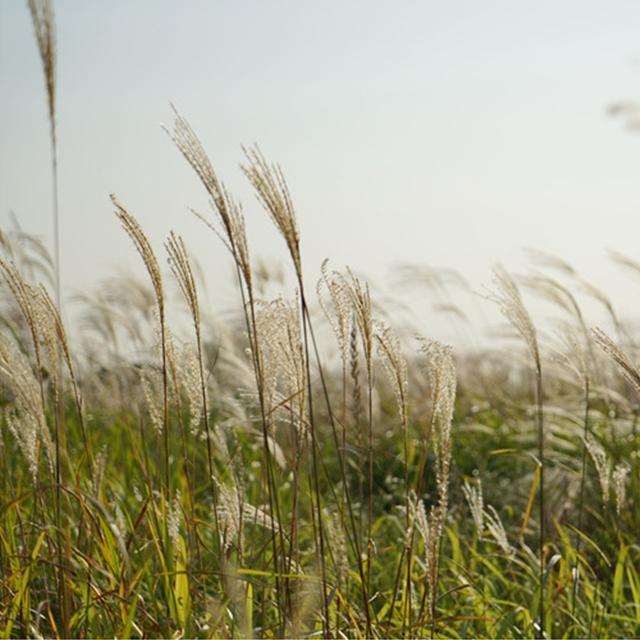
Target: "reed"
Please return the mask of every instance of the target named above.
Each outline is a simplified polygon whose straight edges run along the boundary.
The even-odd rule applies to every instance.
[[[493,298],[498,305],[502,313],[525,342],[530,356],[535,377],[536,424],[538,443],[539,488],[538,495],[539,529],[539,610],[537,629],[538,637],[544,637],[546,625],[544,584],[545,566],[545,532],[546,524],[545,501],[545,444],[542,379],[542,365],[536,329],[524,304],[517,286],[507,271],[499,267],[494,270],[495,284],[498,290],[497,294]]]
[[[556,275],[534,273],[523,281],[563,313],[559,353],[551,353],[522,299],[517,281],[504,269],[496,269],[494,301],[526,347],[525,355],[490,344],[476,353],[423,338],[412,348],[421,329],[400,321],[393,298],[372,293],[365,279],[322,263],[314,297],[296,207],[282,168],[268,161],[257,146],[243,148],[242,171],[281,238],[294,291],[270,299],[275,269],[257,260],[248,243],[244,209],[222,182],[190,123],[174,109],[173,125],[165,130],[211,199],[213,219],[197,213],[231,256],[239,297],[239,316],[212,324],[197,286],[197,261],[178,232],[171,232],[163,246],[182,301],[172,299],[160,261],[139,221],[112,195],[115,214],[141,258],[144,275],[115,278],[77,299],[81,322],[64,324],[62,314],[57,189],[55,25],[50,1],[28,1],[46,81],[54,179],[54,255],[22,230],[0,231],[0,585],[0,637],[543,637],[636,637],[640,618],[640,553],[638,549],[640,470],[637,399],[640,383],[633,329],[620,318],[609,298],[562,259],[536,253],[535,262]],[[404,266],[399,274],[426,287],[434,309],[464,323],[466,344],[478,344],[472,317],[459,307],[454,292],[470,292],[466,282],[456,271]],[[616,335],[594,328],[580,301],[584,295],[597,301]],[[637,261],[616,254],[615,260],[634,276],[640,271]],[[415,295],[402,287],[404,309]],[[536,462],[533,474],[522,473],[531,458]]]

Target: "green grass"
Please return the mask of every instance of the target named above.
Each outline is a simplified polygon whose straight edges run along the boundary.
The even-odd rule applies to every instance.
[[[93,417],[90,423],[91,449],[96,452],[96,468],[91,478],[71,404],[67,413],[60,534],[55,530],[55,487],[44,471],[36,485],[3,424],[2,510],[0,517],[0,560],[3,572],[0,626],[5,637],[61,635],[97,637],[278,635],[282,624],[272,567],[269,531],[246,521],[242,544],[237,536],[225,551],[215,536],[204,447],[189,437],[186,458],[177,438],[171,453],[171,491],[179,505],[178,526],[171,536],[168,513],[173,507],[158,490],[163,478],[163,442],[132,413]],[[519,547],[517,535],[525,509],[532,465],[520,451],[520,433],[527,425],[517,421],[503,430],[499,407],[472,413],[463,395],[456,415],[450,511],[442,551],[436,620],[420,608],[426,582],[417,540],[411,578],[414,596],[411,620],[403,620],[400,593],[392,610],[394,582],[405,533],[402,470],[394,453],[402,450],[398,435],[377,443],[375,481],[375,550],[371,567],[373,631],[379,637],[413,636],[462,637],[532,637],[538,608],[537,560]],[[548,569],[545,586],[547,634],[556,637],[634,637],[640,632],[637,513],[629,504],[621,517],[600,504],[598,489],[590,477],[576,608],[572,610],[572,568],[575,562],[574,507],[553,522],[545,555],[548,563],[557,553],[560,559]],[[307,491],[303,491],[300,507],[299,566],[278,578],[291,591],[298,634],[322,633],[319,572]],[[328,625],[333,635],[360,636],[366,632],[354,555],[335,557],[341,546],[336,539],[327,554],[327,581],[331,590]],[[480,468],[487,501],[501,513],[516,555],[510,559],[488,534],[477,535],[460,491],[461,477],[470,476]],[[264,503],[263,451],[242,425],[229,424],[229,447],[249,505]],[[329,438],[322,446],[321,491],[329,512],[342,492]],[[292,491],[291,471],[286,467],[277,471],[278,496],[288,525]],[[57,583],[59,568],[56,563],[60,541],[63,546],[63,576],[67,593],[67,611]],[[637,449],[638,439],[621,447],[614,441],[606,443],[619,453]],[[524,531],[523,544],[535,544],[535,522]],[[354,494],[366,479],[359,476],[350,465]],[[215,469],[220,478],[231,472],[219,458]],[[356,518],[366,519],[366,500],[356,507]],[[631,498],[637,488],[638,466],[632,472]],[[426,504],[433,498],[434,484],[427,481]],[[393,423],[392,407],[379,418]],[[555,491],[561,494],[565,486],[561,481]],[[341,576],[340,562],[348,566]]]
[[[245,150],[244,172],[282,237],[296,289],[292,300],[263,300],[270,274],[254,268],[242,211],[221,182],[189,123],[176,112],[171,137],[211,198],[216,246],[230,254],[238,286],[238,320],[222,331],[201,314],[192,259],[179,236],[172,234],[164,246],[183,300],[168,298],[164,262],[127,208],[112,196],[115,212],[144,263],[149,282],[114,278],[107,293],[83,297],[84,327],[68,335],[43,281],[59,292],[59,256],[52,260],[42,244],[23,233],[0,233],[0,637],[427,637],[431,638],[640,637],[640,476],[637,396],[640,390],[637,346],[602,292],[596,295],[614,321],[616,341],[598,330],[592,335],[572,292],[586,283],[565,267],[562,284],[549,277],[532,282],[565,316],[561,348],[537,330],[524,305],[517,283],[504,271],[497,272],[497,301],[521,340],[504,353],[502,342],[479,353],[460,353],[426,340],[416,350],[413,327],[388,327],[367,285],[350,271],[332,273],[325,262],[316,297],[304,271],[295,207],[280,168],[267,162],[258,148]],[[49,1],[30,2],[47,83],[55,175],[57,171],[55,148],[55,27]],[[428,273],[429,280],[441,287],[453,274]],[[54,226],[57,231],[57,181],[54,177]],[[640,266],[625,258],[624,266],[640,272]]]

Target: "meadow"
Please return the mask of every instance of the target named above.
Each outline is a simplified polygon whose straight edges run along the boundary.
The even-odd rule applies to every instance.
[[[191,124],[176,110],[168,135],[194,174],[193,188],[206,191],[212,210],[201,217],[215,250],[227,253],[237,289],[237,313],[224,323],[203,304],[198,263],[178,233],[172,233],[162,247],[153,247],[128,204],[113,194],[114,221],[130,239],[146,278],[118,276],[76,300],[72,331],[59,273],[60,253],[18,227],[0,232],[0,567],[0,636],[4,637],[274,637],[583,638],[640,636],[640,466],[638,342],[633,328],[620,317],[613,302],[560,258],[538,253],[533,275],[517,276],[497,267],[489,295],[510,333],[481,349],[460,352],[393,322],[394,315],[356,272],[323,263],[319,282],[307,278],[296,211],[283,171],[256,147],[243,149],[242,171],[280,236],[294,295],[270,297],[279,275],[256,261],[247,237],[243,210],[221,181]],[[47,86],[54,177],[56,173],[55,27],[49,2],[29,2]],[[423,290],[408,297],[454,290],[451,273],[406,271]],[[543,298],[558,317],[553,326],[538,326],[527,308],[532,298]],[[595,327],[582,309],[585,298],[601,309],[607,324]],[[616,254],[620,269],[639,277],[640,263]],[[57,192],[53,194],[54,238],[58,238]]]

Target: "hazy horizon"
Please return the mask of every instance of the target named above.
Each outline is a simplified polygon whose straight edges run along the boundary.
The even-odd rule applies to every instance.
[[[190,119],[220,175],[243,202],[253,253],[285,262],[285,250],[238,169],[242,145],[258,142],[268,158],[280,163],[289,182],[299,219],[305,265],[314,278],[326,256],[336,268],[348,264],[380,283],[394,264],[410,262],[457,269],[475,285],[489,282],[490,266],[498,260],[516,271],[524,264],[522,248],[528,246],[562,256],[625,308],[631,285],[606,258],[608,248],[635,256],[640,194],[636,174],[640,159],[640,139],[605,113],[610,102],[638,97],[640,8],[636,3],[546,2],[528,6],[502,2],[324,4],[235,2],[83,3],[56,1],[62,274],[66,295],[89,288],[119,267],[143,272],[134,249],[116,221],[108,195],[113,191],[136,215],[158,249],[171,228],[180,232],[203,266],[213,299],[225,300],[230,263],[222,246],[189,212],[190,207],[209,213],[205,193],[159,124],[171,124],[170,100]],[[24,229],[51,240],[49,139],[44,82],[27,6],[17,2],[0,4],[0,224],[6,228],[12,210]]]

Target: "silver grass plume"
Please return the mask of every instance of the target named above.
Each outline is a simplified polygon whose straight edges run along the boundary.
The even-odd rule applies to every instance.
[[[181,490],[177,489],[173,499],[167,506],[167,529],[174,548],[174,553],[177,553],[179,549],[180,527],[182,526],[183,519]]]
[[[408,366],[402,351],[398,337],[390,326],[380,322],[375,335],[378,347],[378,352],[394,392],[403,430],[408,429]]]
[[[43,281],[50,285],[55,283],[54,265],[52,257],[43,240],[22,230],[16,217],[10,212],[13,222],[13,228],[8,231],[0,230],[0,248],[8,261],[16,265],[17,269],[30,281]]]
[[[77,401],[80,406],[80,391],[66,332],[59,310],[54,303],[46,289],[41,285],[39,288],[39,302],[43,319],[45,319],[49,327],[48,331],[55,335],[60,348],[62,356],[69,374]]]
[[[30,12],[45,78],[50,129],[52,157],[53,189],[53,222],[55,282],[56,303],[59,310],[61,307],[60,245],[58,199],[58,176],[56,110],[56,74],[57,60],[55,23],[52,4],[50,0],[28,0],[28,5]]]
[[[528,279],[527,284],[535,291],[552,303],[563,309],[570,314],[575,316],[583,330],[586,330],[582,313],[576,299],[568,288],[552,278],[545,276],[538,275]]]
[[[258,306],[256,316],[256,328],[259,339],[260,361],[263,367],[264,395],[267,412],[270,419],[279,418],[291,421],[294,425],[299,438],[304,439],[308,435],[307,404],[307,376],[301,323],[296,304],[279,298],[268,303],[261,302]],[[274,428],[270,420],[270,429]]]
[[[362,392],[360,382],[360,373],[358,347],[358,332],[355,320],[351,323],[351,329],[349,337],[349,371],[352,383],[352,411],[355,424],[359,424],[362,413]]]
[[[433,421],[432,425],[436,466],[436,477],[440,498],[443,503],[445,512],[448,495],[448,484],[451,453],[451,429],[455,404],[457,377],[451,347],[435,341],[423,341],[421,345],[421,351],[425,357],[425,368],[430,384],[433,401]]]
[[[440,543],[443,532],[443,521],[438,508],[432,507],[427,515],[423,501],[417,497],[413,491],[410,491],[408,500],[409,526],[406,533],[406,543],[409,544],[413,536],[413,530],[417,530],[423,542],[425,570],[427,580],[426,605],[429,612],[433,615],[436,602],[439,568]]]
[[[165,312],[165,302],[163,284],[159,263],[148,239],[136,218],[122,206],[113,193],[110,198],[115,207],[115,213],[127,233],[133,242],[144,263],[154,290],[159,320],[160,340],[162,359],[163,410],[162,415],[162,429],[165,440],[165,481],[168,486],[168,466],[169,462],[168,443],[168,371],[169,363],[167,359],[167,336]]]
[[[476,486],[471,485],[465,479],[462,489],[471,513],[478,536],[482,536],[484,529],[484,506],[482,486],[481,482],[479,480]]]
[[[216,526],[218,525],[216,488],[214,478],[213,454],[207,397],[207,373],[204,361],[201,328],[201,315],[196,284],[188,253],[182,238],[172,231],[165,245],[168,255],[168,260],[191,312],[196,342],[195,349],[184,349],[183,354],[183,364],[180,370],[183,385],[189,401],[191,434],[197,436],[201,418],[203,419],[206,442],[208,473],[214,505],[214,515]],[[250,270],[247,257],[247,268],[249,273],[244,277],[250,279]],[[250,280],[246,280],[247,286],[250,286]],[[243,247],[246,251],[246,239]]]
[[[615,312],[613,305],[607,296],[595,286],[580,276],[574,268],[568,263],[562,259],[552,254],[537,250],[530,249],[528,252],[535,263],[543,267],[558,271],[570,277],[579,284],[584,292],[604,306],[611,318],[617,330],[620,330],[620,323]]]
[[[372,363],[374,336],[374,326],[371,297],[368,284],[355,277],[351,270],[347,269],[349,277],[349,290],[353,306],[355,319],[355,323],[358,328],[361,340],[368,379],[372,379]]]
[[[199,360],[197,350],[191,343],[185,343],[182,348],[179,355],[178,374],[178,378],[181,386],[188,399],[191,430],[193,434],[198,433],[205,408],[203,402],[201,383],[199,368]]]
[[[0,378],[14,396],[13,406],[7,414],[8,425],[28,463],[34,482],[37,477],[39,452],[41,445],[44,449],[51,474],[55,472],[55,451],[41,399],[40,387],[32,368],[23,353],[0,333]]]
[[[280,232],[287,246],[299,281],[302,282],[302,267],[300,249],[300,237],[295,212],[288,187],[280,166],[276,164],[268,164],[257,145],[243,149],[248,164],[242,165],[243,171],[255,190],[259,201],[270,216],[276,227]]]
[[[164,321],[165,306],[164,293],[160,268],[157,259],[149,241],[136,218],[125,209],[120,203],[113,193],[110,197],[115,208],[115,212],[123,227],[133,242],[144,263],[151,281],[155,294],[161,321]]]
[[[351,297],[348,285],[343,276],[338,271],[328,272],[328,260],[324,259],[321,268],[322,275],[317,285],[317,293],[319,302],[324,313],[327,318],[336,337],[343,366],[346,366],[349,356],[349,341],[351,329],[352,311]]]
[[[174,123],[172,131],[165,129],[179,150],[200,179],[210,197],[213,208],[217,215],[222,227],[222,234],[201,216],[197,214],[221,239],[234,258],[250,291],[252,286],[252,274],[244,219],[240,206],[232,199],[225,186],[219,179],[200,141],[187,120],[181,116],[172,104],[174,115]]]
[[[560,364],[567,368],[571,373],[582,385],[586,393],[590,386],[589,354],[585,342],[585,336],[579,336],[571,325],[567,323],[563,327],[560,337],[562,343],[563,349],[555,354],[555,360]]]
[[[156,321],[154,325],[155,329],[155,338],[154,351],[157,358],[160,359],[163,357],[163,345],[164,345],[167,368],[167,374],[170,382],[169,389],[169,398],[173,401],[179,403],[180,399],[181,384],[180,365],[176,348],[176,342],[173,332],[167,327],[164,333],[164,340],[160,324],[159,316],[155,312]]]
[[[242,526],[243,522],[255,524],[271,531],[279,531],[278,524],[260,507],[256,507],[246,502],[240,488],[234,480],[229,484],[222,483],[216,480],[218,491],[218,515],[221,525],[220,529],[221,543],[223,549],[226,553],[235,545],[242,548],[243,542],[241,538],[244,527]]]
[[[504,268],[496,267],[494,271],[494,282],[498,289],[497,293],[489,297],[497,303],[501,312],[525,341],[535,365],[537,371],[541,371],[541,361],[536,329],[523,302],[519,291],[512,278]]]
[[[49,316],[45,299],[43,314],[43,293],[25,281],[14,265],[0,259],[0,271],[20,310],[29,331],[35,356],[35,374],[25,357],[20,351],[13,354],[8,341],[3,344],[3,354],[0,360],[0,371],[4,367],[9,388],[13,388],[17,401],[18,413],[12,412],[9,416],[9,424],[14,432],[29,463],[33,475],[37,470],[39,442],[43,443],[51,469],[57,470],[57,458],[51,436],[46,421],[46,401],[43,374],[44,365],[41,350],[41,342],[43,338],[49,349],[57,350],[57,343],[50,330]],[[53,376],[58,376],[60,370],[54,354],[49,363],[49,370]]]
[[[616,513],[619,517],[624,506],[626,497],[626,480],[631,470],[629,466],[624,463],[620,463],[614,468],[612,476],[616,503]]]
[[[507,271],[501,267],[497,267],[494,271],[494,279],[498,292],[490,298],[497,303],[502,313],[525,342],[531,357],[535,374],[535,394],[537,409],[536,414],[538,449],[538,461],[540,476],[538,499],[539,523],[539,564],[538,571],[539,593],[539,608],[538,623],[541,629],[545,616],[544,580],[545,562],[545,530],[546,524],[545,501],[545,442],[543,404],[542,365],[536,329],[524,304],[517,286]]]
[[[52,127],[51,136],[55,139],[55,128],[56,100],[56,65],[57,61],[55,24],[52,3],[48,0],[27,0],[32,19],[34,29],[45,77],[49,116]]]
[[[56,405],[60,400],[62,388],[62,369],[58,365],[60,362],[60,355],[56,329],[54,320],[49,312],[49,308],[43,304],[41,296],[39,294],[36,299],[36,320],[39,327],[42,340],[48,363],[47,369],[50,374],[50,379]]]
[[[40,345],[40,328],[38,324],[38,310],[37,306],[38,297],[36,289],[25,281],[14,265],[0,259],[0,271],[19,308],[24,319],[30,334],[34,351],[35,360],[37,371],[40,372],[42,368],[42,363]],[[41,401],[44,403],[44,394]]]
[[[179,369],[179,376],[189,401],[191,420],[191,429],[194,434],[197,430],[202,416],[206,410],[207,402],[204,365],[202,358],[201,318],[196,283],[187,251],[183,240],[172,231],[165,245],[168,255],[168,261],[191,313],[196,339],[196,348],[185,345],[182,354],[182,363]]]
[[[609,503],[610,489],[610,476],[609,461],[606,453],[603,447],[589,434],[585,439],[585,444],[595,466],[597,471],[601,489],[603,501],[605,505]]]
[[[241,531],[242,511],[242,499],[237,486],[234,481],[231,486],[215,481],[218,489],[218,517],[220,520],[220,533],[222,549],[226,553],[231,548],[235,540],[241,547],[241,542],[236,540]]]
[[[150,420],[156,434],[162,434],[162,414],[161,401],[157,389],[159,382],[152,380],[159,377],[158,373],[151,368],[146,367],[140,373],[140,381],[142,388],[146,407]]]
[[[640,393],[640,373],[627,354],[614,343],[605,332],[598,328],[592,329],[594,338],[599,347],[611,358],[627,381],[630,383],[637,393]]]
[[[488,530],[494,540],[500,547],[507,556],[511,559],[515,556],[515,550],[511,545],[508,540],[507,534],[499,515],[493,506],[490,504],[485,512],[487,527]]]
[[[430,384],[433,401],[432,424],[433,446],[435,454],[436,478],[438,493],[438,503],[431,507],[427,522],[423,526],[428,534],[427,555],[427,578],[428,584],[427,603],[432,616],[435,617],[436,597],[439,573],[440,549],[448,506],[448,490],[451,455],[451,429],[454,411],[457,379],[451,348],[435,341],[423,341],[420,349],[425,357],[425,368]]]
[[[332,511],[325,519],[327,530],[327,538],[329,547],[331,548],[335,563],[336,579],[339,585],[344,583],[348,576],[350,571],[347,543],[343,526],[340,515],[338,511]]]
[[[195,279],[183,239],[171,230],[169,237],[165,243],[165,247],[167,251],[169,264],[191,313],[194,324],[197,332],[200,332],[200,324],[201,320],[199,303]]]

